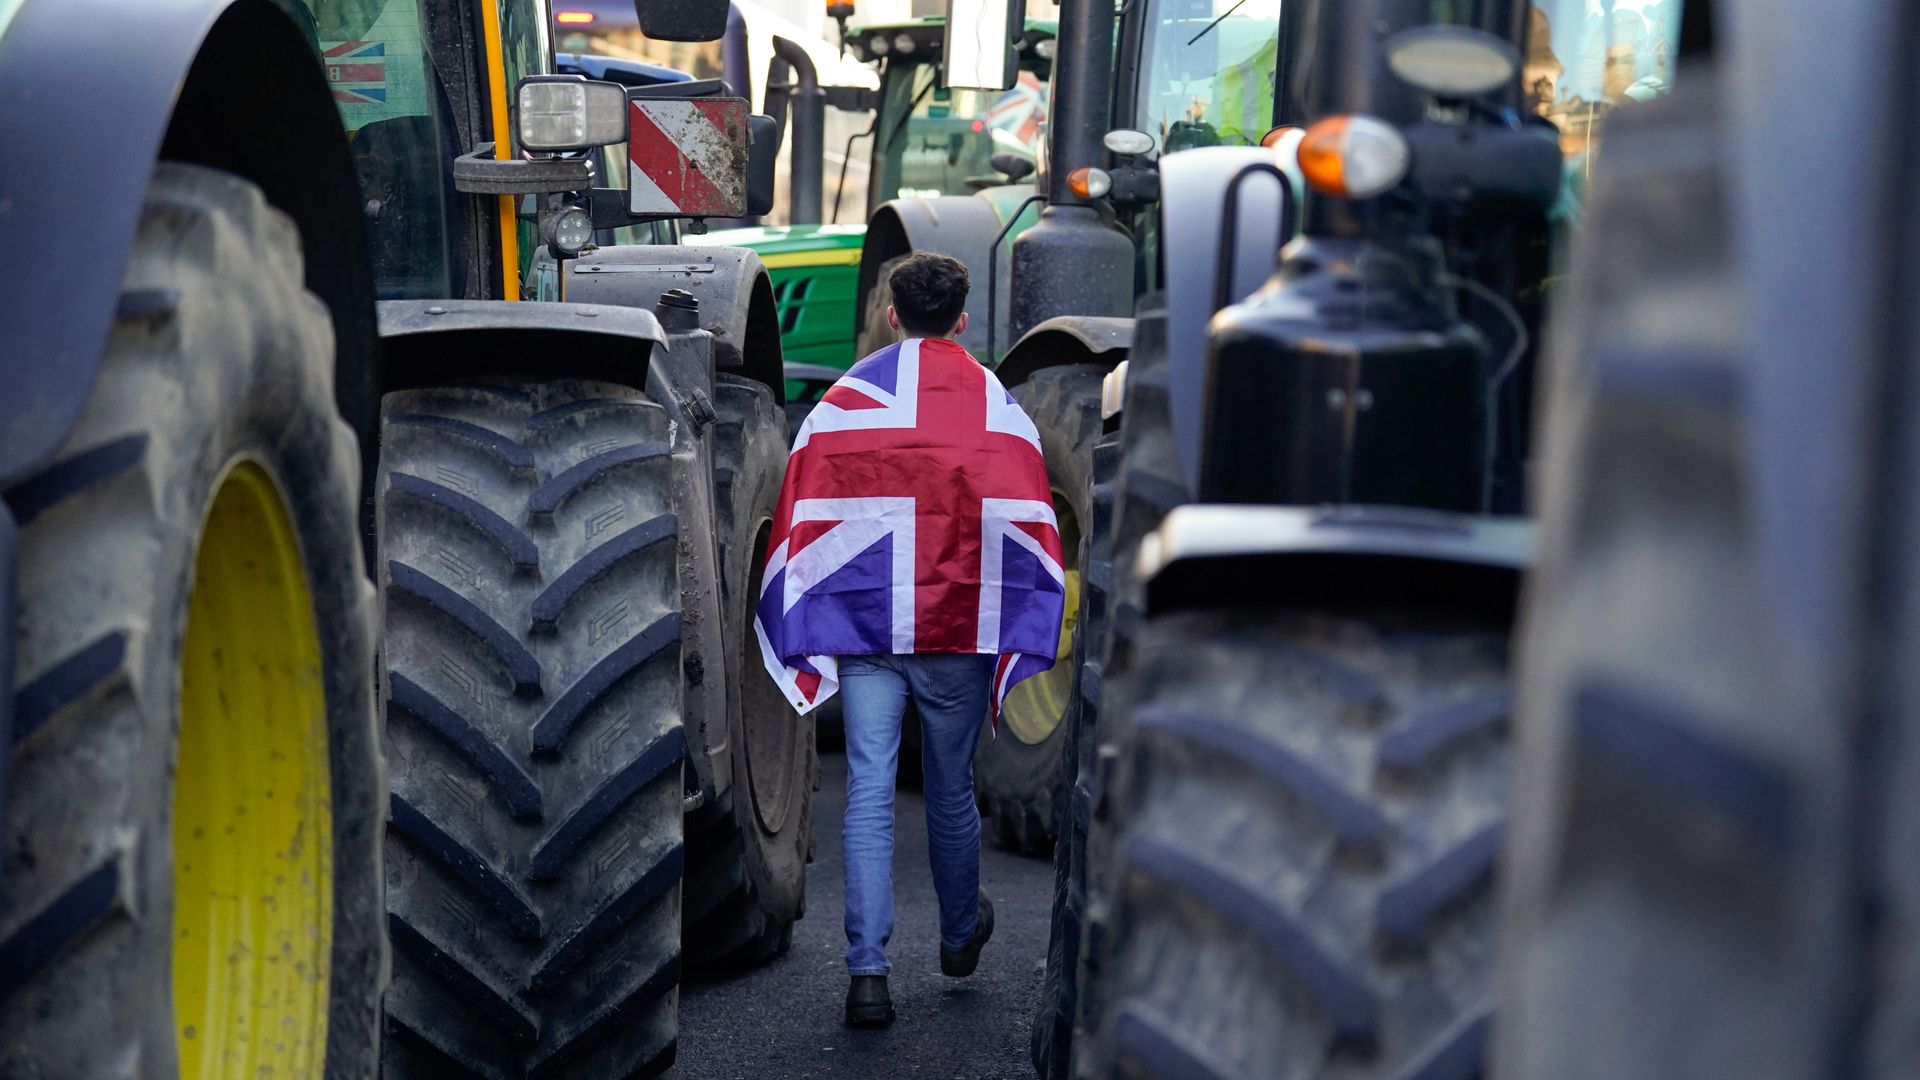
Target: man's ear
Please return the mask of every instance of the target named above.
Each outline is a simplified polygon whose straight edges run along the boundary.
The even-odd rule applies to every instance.
[[[897,331],[901,328],[896,311],[894,306],[889,305],[886,312],[887,325],[892,329]]]
[[[963,311],[960,315],[956,323],[950,332],[952,336],[957,337],[964,335],[968,325],[969,314]]]

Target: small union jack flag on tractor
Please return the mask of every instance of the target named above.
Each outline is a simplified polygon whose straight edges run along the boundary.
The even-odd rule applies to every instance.
[[[385,44],[380,42],[347,41],[330,45],[323,52],[326,76],[336,102],[354,104],[384,103],[387,99]]]

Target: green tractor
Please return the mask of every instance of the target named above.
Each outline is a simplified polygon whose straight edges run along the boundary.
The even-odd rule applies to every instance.
[[[821,85],[811,61],[795,48],[779,51],[767,87],[767,112],[790,117],[792,183],[787,225],[715,230],[693,241],[755,250],[773,277],[789,379],[789,415],[796,425],[832,381],[874,344],[857,333],[867,320],[860,306],[861,258],[868,226],[821,223],[852,215],[869,222],[889,202],[980,194],[1008,216],[1034,191],[1031,181],[1041,150],[1056,26],[1048,20],[1027,20],[1014,46],[1020,59],[1014,87],[990,91],[946,86],[943,65],[945,18],[926,17],[895,23],[848,26],[843,37],[852,55],[877,69],[879,90]],[[840,154],[828,196],[824,142],[815,134],[828,107],[852,116],[872,114],[866,128],[850,134]],[[1038,215],[1026,214],[1019,224],[1030,224]]]

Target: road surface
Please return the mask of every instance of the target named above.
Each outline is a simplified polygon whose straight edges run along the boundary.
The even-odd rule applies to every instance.
[[[815,795],[816,860],[808,869],[807,916],[797,923],[789,955],[763,968],[706,983],[691,982],[681,990],[679,1060],[671,1076],[678,1080],[760,1080],[921,1077],[939,1080],[1026,1080],[1033,1075],[1028,1052],[1029,1025],[1041,992],[1052,890],[1051,861],[1008,854],[985,842],[982,874],[996,907],[996,930],[973,977],[950,980],[938,972],[937,906],[928,869],[923,804],[917,791],[901,790],[896,800],[895,861],[896,927],[888,950],[894,967],[889,983],[899,1018],[889,1030],[857,1031],[843,1025],[845,975],[840,831],[844,802],[846,760],[841,753],[822,753],[823,788]]]

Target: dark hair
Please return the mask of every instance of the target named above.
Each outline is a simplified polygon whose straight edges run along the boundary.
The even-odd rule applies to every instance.
[[[963,312],[971,285],[969,273],[963,264],[948,256],[923,251],[910,254],[891,271],[888,280],[891,291],[891,301],[902,329],[915,336],[943,336],[951,331]]]

